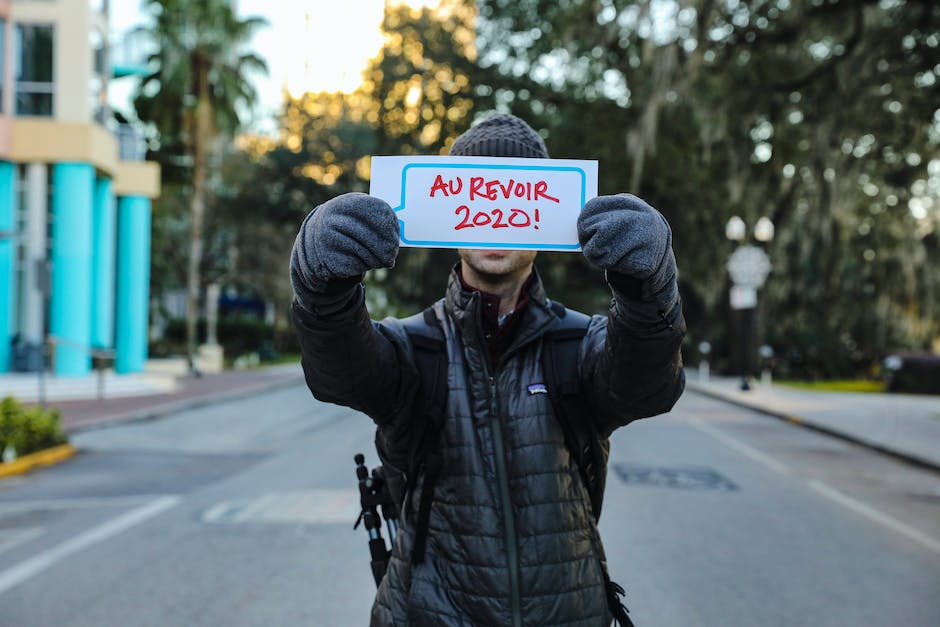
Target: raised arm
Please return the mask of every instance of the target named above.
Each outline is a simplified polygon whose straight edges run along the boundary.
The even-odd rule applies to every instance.
[[[585,257],[593,264],[605,270],[613,297],[606,325],[595,325],[586,337],[582,359],[582,371],[601,433],[606,435],[633,420],[668,412],[682,394],[684,383],[680,347],[686,330],[677,285],[677,272],[670,227],[664,217],[648,204],[632,194],[596,197],[586,204],[578,220],[579,237]]]
[[[305,219],[296,238],[290,261],[290,274],[294,292],[293,317],[301,348],[303,369],[308,387],[317,399],[351,407],[367,414],[380,425],[401,413],[410,401],[414,386],[408,374],[412,368],[402,339],[371,320],[366,307],[361,279],[367,270],[392,267],[398,252],[398,222],[393,210],[382,200],[362,193],[349,193],[337,197],[317,207]]]

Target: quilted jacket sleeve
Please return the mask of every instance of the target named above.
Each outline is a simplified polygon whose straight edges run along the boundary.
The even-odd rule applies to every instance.
[[[369,416],[380,426],[389,424],[398,417],[411,414],[417,383],[417,373],[405,338],[387,325],[371,320],[364,301],[364,288],[358,284],[330,306],[311,311],[294,302],[292,312],[302,354],[302,365],[308,387],[317,399],[350,407]]]
[[[617,428],[637,419],[669,412],[683,392],[685,383],[680,348],[685,332],[685,324],[680,300],[667,312],[658,312],[655,304],[629,298],[614,289],[608,318],[595,317],[582,344],[581,374],[599,430],[606,437]]]

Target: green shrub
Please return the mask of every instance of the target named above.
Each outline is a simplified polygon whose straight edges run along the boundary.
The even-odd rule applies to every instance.
[[[13,397],[8,396],[0,400],[0,455],[10,445],[18,457],[66,443],[67,439],[60,427],[60,412],[56,409],[44,409],[38,406],[25,407]]]
[[[778,380],[774,382],[787,387],[817,391],[840,392],[877,393],[882,393],[886,391],[886,387],[884,383],[880,381],[858,379],[856,380],[832,380],[810,381],[800,381]]]

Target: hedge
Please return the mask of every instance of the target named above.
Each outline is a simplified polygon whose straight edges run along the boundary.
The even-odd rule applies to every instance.
[[[60,426],[60,412],[56,409],[44,409],[38,406],[25,407],[11,395],[0,400],[0,456],[14,452],[16,457],[22,456],[66,443],[67,439]]]

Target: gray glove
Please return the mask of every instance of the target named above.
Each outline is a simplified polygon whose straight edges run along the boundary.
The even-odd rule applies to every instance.
[[[608,283],[629,298],[656,302],[662,313],[672,308],[678,298],[676,262],[671,244],[672,239],[671,230],[665,218],[655,209],[631,193],[596,197],[586,203],[577,221],[579,240],[585,257],[593,264],[608,271]]]
[[[297,299],[303,306],[322,299],[323,295],[329,296],[338,285],[347,290],[357,283],[365,272],[372,269],[393,267],[399,249],[399,227],[396,214],[385,201],[363,193],[347,193],[327,201],[312,211],[305,219],[295,240],[290,261],[291,281]]]

